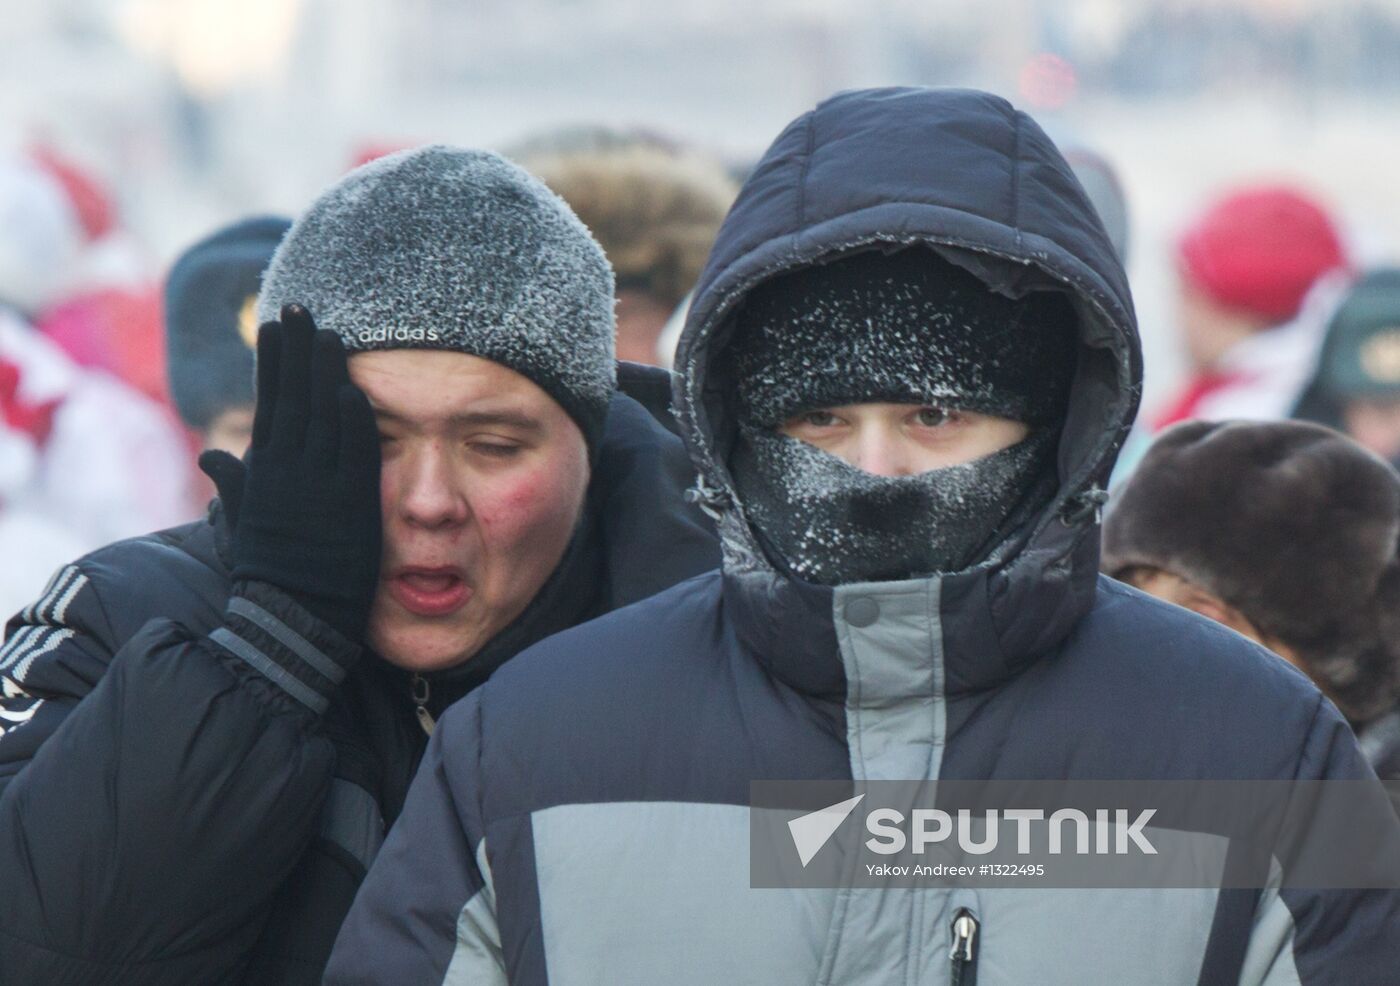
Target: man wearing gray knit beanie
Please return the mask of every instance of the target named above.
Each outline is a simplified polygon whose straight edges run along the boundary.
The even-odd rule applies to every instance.
[[[19,982],[318,983],[337,930],[406,793],[439,715],[517,653],[550,635],[657,592],[719,563],[712,529],[680,496],[692,474],[679,440],[619,387],[613,349],[613,274],[597,243],[562,201],[518,167],[488,152],[429,147],[385,157],[351,173],[317,199],[285,235],[262,280],[253,443],[244,459],[213,451],[200,460],[220,491],[206,521],[107,547],[59,571],[44,596],[10,621],[0,662],[0,965]],[[655,389],[639,367],[625,377]]]

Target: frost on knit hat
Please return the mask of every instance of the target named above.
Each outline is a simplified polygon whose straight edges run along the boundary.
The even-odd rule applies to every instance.
[[[1063,296],[1042,292],[1017,300],[992,292],[978,277],[918,246],[890,254],[875,249],[776,277],[752,290],[736,317],[731,353],[739,419],[759,427],[774,427],[795,414],[818,408],[872,402],[925,404],[983,413],[1040,426],[1058,423],[1064,413],[1075,365],[1075,314]]]
[[[591,447],[596,444],[615,383],[613,274],[600,248],[563,201],[523,170],[490,152],[431,146],[382,157],[353,171],[320,196],[287,234],[265,274],[257,306],[260,320],[276,319],[282,305],[297,302],[309,309],[318,327],[337,332],[350,352],[407,348],[456,351],[491,360],[522,374],[544,390],[578,423]]]

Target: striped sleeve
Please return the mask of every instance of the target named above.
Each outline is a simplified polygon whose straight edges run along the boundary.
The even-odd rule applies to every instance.
[[[25,608],[11,624],[12,632],[6,634],[5,641],[0,650],[0,673],[21,684],[36,660],[53,651],[76,633],[63,622],[75,600],[88,584],[88,579],[76,565],[66,565],[52,577],[40,598]]]
[[[131,981],[136,968],[142,983],[241,982],[274,900],[317,831],[333,781],[336,746],[320,727],[321,715],[360,651],[271,585],[237,582],[230,597],[173,593],[172,578],[124,560],[98,556],[61,571],[39,600],[12,619],[6,636],[0,687],[0,980],[52,984]],[[364,845],[374,830],[346,833]]]
[[[57,571],[40,597],[10,620],[0,648],[0,790],[16,774],[77,704],[100,680],[111,658],[111,649],[106,642],[111,632],[87,576],[78,565],[70,564]]]

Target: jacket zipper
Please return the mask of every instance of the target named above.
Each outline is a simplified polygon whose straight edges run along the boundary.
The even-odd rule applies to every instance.
[[[434,718],[426,707],[430,696],[430,689],[429,682],[418,673],[413,673],[411,680],[411,696],[415,706],[415,713],[419,724],[427,736],[432,737],[436,724]]]
[[[955,911],[951,925],[951,946],[950,951],[951,973],[950,986],[975,986],[977,970],[977,936],[980,930],[980,924],[971,910],[964,907]]]

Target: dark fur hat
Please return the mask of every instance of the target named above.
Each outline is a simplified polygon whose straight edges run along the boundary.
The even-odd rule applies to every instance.
[[[1299,422],[1186,422],[1162,433],[1131,478],[1113,495],[1104,525],[1103,569],[1117,577],[1138,566],[1161,569],[1191,581],[1242,612],[1262,632],[1294,648],[1311,673],[1353,722],[1364,722],[1394,705],[1400,673],[1400,478],[1390,466],[1333,430]]]
[[[164,290],[168,371],[172,396],[182,419],[192,428],[205,429],[228,408],[253,404],[254,353],[257,325],[254,309],[262,274],[292,222],[277,216],[258,216],[223,227],[183,251],[170,270]]]

